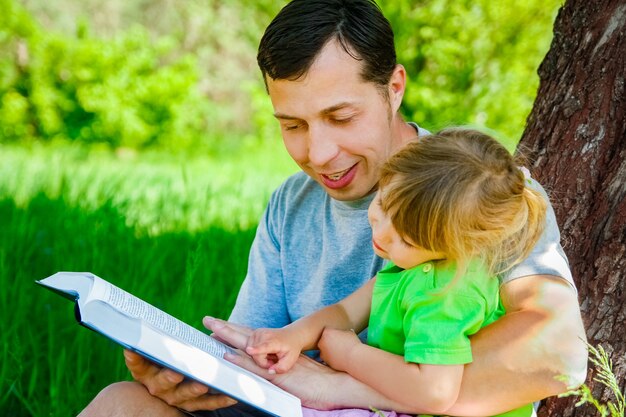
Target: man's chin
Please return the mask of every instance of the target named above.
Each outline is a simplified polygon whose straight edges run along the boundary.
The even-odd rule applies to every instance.
[[[330,197],[336,200],[341,201],[346,201],[346,202],[359,200],[369,195],[372,191],[364,191],[352,186],[346,187],[339,189],[332,189],[322,185],[325,190]]]

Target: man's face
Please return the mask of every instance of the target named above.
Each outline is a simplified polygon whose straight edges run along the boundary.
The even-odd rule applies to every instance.
[[[375,189],[378,179],[378,169],[397,147],[400,139],[395,137],[392,118],[400,104],[404,87],[403,78],[400,93],[391,92],[390,98],[386,98],[375,84],[363,81],[360,76],[361,64],[345,52],[338,43],[331,41],[322,50],[307,73],[296,81],[267,79],[268,90],[281,130],[286,149],[301,169],[316,181],[335,199],[346,201],[362,198]]]

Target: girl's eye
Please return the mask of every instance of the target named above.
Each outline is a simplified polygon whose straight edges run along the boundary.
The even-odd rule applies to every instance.
[[[375,196],[374,200],[376,204],[380,209],[384,211],[383,207],[383,203],[380,194],[380,192],[378,191]]]
[[[413,245],[412,245],[403,238],[401,238],[401,243],[406,247],[413,247]]]

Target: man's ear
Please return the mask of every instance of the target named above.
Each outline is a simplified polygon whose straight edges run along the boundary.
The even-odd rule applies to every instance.
[[[406,71],[402,64],[397,64],[390,78],[388,88],[390,105],[393,112],[397,112],[402,102],[403,96],[405,91],[406,83]]]

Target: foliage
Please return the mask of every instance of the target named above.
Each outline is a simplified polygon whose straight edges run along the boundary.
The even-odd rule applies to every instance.
[[[10,199],[0,198],[0,216],[11,219],[11,223],[2,222],[3,232],[0,238],[0,283],[3,287],[0,297],[0,314],[7,319],[1,324],[0,343],[0,413],[4,416],[74,416],[107,384],[129,378],[120,347],[73,323],[73,305],[34,285],[33,281],[61,270],[90,271],[136,294],[199,329],[202,315],[227,317],[245,273],[247,254],[255,229],[226,230],[216,225],[198,233],[170,232],[153,237],[136,236],[132,227],[127,226],[121,213],[109,202],[90,211],[69,207],[63,199],[51,199],[40,193],[32,199],[26,207],[18,208]]]
[[[227,160],[197,156],[181,156],[157,150],[143,153],[111,152],[90,147],[64,144],[46,145],[35,143],[28,147],[0,145],[0,316],[0,393],[0,416],[43,416],[56,417],[76,415],[105,385],[128,378],[120,347],[73,323],[73,305],[36,286],[33,281],[62,270],[90,271],[137,295],[199,329],[203,315],[227,318],[246,270],[248,253],[258,220],[271,192],[294,167],[286,163],[288,156],[277,154],[275,150],[258,148]]]
[[[173,155],[169,152],[156,150],[137,153],[126,150],[114,152],[89,146],[65,145],[61,142],[54,145],[33,144],[29,147],[0,145],[0,198],[11,198],[19,208],[27,207],[31,199],[40,193],[53,200],[62,199],[68,206],[90,211],[111,203],[137,235],[154,236],[169,232],[183,232],[194,233],[218,225],[227,230],[255,227],[271,191],[297,168],[284,151],[279,153],[270,147],[256,147],[228,158],[186,154]]]
[[[560,0],[531,0],[523,2],[478,0],[424,0],[418,1],[380,2],[395,29],[399,62],[404,64],[409,75],[409,84],[404,103],[404,112],[411,118],[433,129],[452,124],[466,124],[490,127],[500,133],[506,144],[512,149],[520,138],[538,86],[537,68],[547,50],[552,36],[551,27]]]
[[[256,47],[265,26],[285,2],[196,0],[184,2],[134,0],[101,2],[94,0],[28,1],[28,12],[14,0],[0,0],[3,12],[0,25],[0,142],[68,140],[127,147],[206,148],[213,151],[232,152],[248,141],[273,141],[280,136],[255,63]],[[559,0],[493,3],[486,0],[457,0],[379,2],[395,29],[399,61],[407,67],[410,81],[402,110],[407,117],[433,130],[453,123],[486,126],[500,132],[511,148],[518,141],[534,97],[538,81],[535,71],[552,38],[550,28]]]
[[[613,372],[613,366],[612,361],[602,346],[595,347],[587,343],[588,350],[591,354],[589,359],[595,367],[596,376],[592,379],[608,389],[615,396],[615,402],[611,401],[604,403],[593,396],[592,390],[588,385],[584,384],[577,388],[573,388],[564,394],[560,395],[560,397],[574,396],[579,397],[575,407],[578,407],[588,403],[595,408],[601,417],[624,417],[626,405],[625,396],[619,386],[617,378]]]
[[[24,57],[13,61],[14,82],[2,83],[3,98],[0,110],[1,135],[4,141],[41,139],[48,140],[61,139],[86,143],[108,143],[113,147],[126,146],[136,148],[159,145],[171,148],[182,147],[189,143],[201,143],[204,126],[202,114],[211,114],[206,108],[207,101],[203,100],[196,88],[198,76],[194,59],[190,56],[184,56],[168,62],[168,55],[176,45],[164,38],[153,44],[144,29],[137,27],[115,38],[106,40],[90,37],[84,26],[75,39],[44,32],[31,25],[32,30],[15,40],[18,50],[24,50]]]

